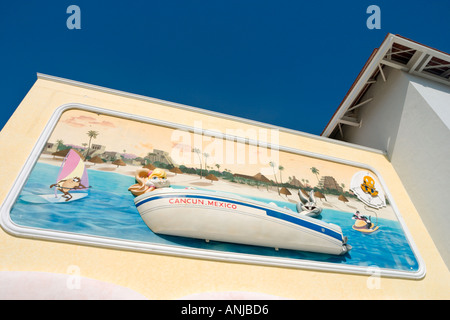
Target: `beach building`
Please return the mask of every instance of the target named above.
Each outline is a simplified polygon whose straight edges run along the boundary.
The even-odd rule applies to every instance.
[[[152,152],[148,153],[145,159],[147,159],[150,163],[159,162],[169,165],[174,165],[173,161],[171,158],[169,153],[165,151],[156,149],[155,148]]]
[[[58,145],[59,144],[55,143],[48,142],[45,147],[44,152],[47,153],[51,153],[49,154],[56,152],[58,147]]]
[[[105,151],[105,152],[101,154],[101,158],[108,161],[113,161],[119,159],[120,159],[120,153],[115,151]]]
[[[342,193],[343,191],[343,189],[332,176],[323,176],[320,181],[320,185],[324,187],[323,188],[331,190],[335,190],[338,192]]]
[[[41,73],[0,134],[1,177],[0,192],[0,298],[81,299],[172,299],[195,298],[261,299],[450,299],[450,273],[445,261],[444,248],[448,241],[440,226],[447,224],[443,179],[449,177],[445,163],[448,141],[448,55],[401,37],[389,34],[378,50],[374,52],[321,136],[314,135],[215,112],[48,75]],[[335,244],[337,238],[348,251],[338,254],[260,246],[158,234],[150,230],[136,209],[140,204],[127,189],[141,177],[134,172],[144,172],[143,179],[149,177],[153,171],[142,171],[142,166],[85,165],[75,152],[68,152],[66,162],[42,153],[49,148],[48,142],[58,139],[75,144],[86,141],[86,130],[99,131],[99,143],[90,145],[93,151],[103,155],[106,144],[110,150],[126,150],[144,159],[152,148],[155,159],[169,159],[187,167],[199,167],[199,162],[187,163],[198,156],[188,144],[200,136],[206,137],[201,143],[220,140],[233,143],[233,149],[240,149],[248,159],[253,145],[278,146],[269,152],[273,165],[263,162],[221,163],[214,157],[226,143],[217,143],[208,160],[208,166],[218,165],[230,172],[277,183],[290,181],[296,184],[322,181],[339,192],[342,184],[356,195],[326,194],[326,201],[317,201],[321,208],[321,219],[299,217],[301,204],[296,192],[281,194],[274,188],[263,188],[219,178],[212,183],[194,174],[167,173],[176,192],[197,192],[196,197],[169,198],[160,207],[196,205],[210,216],[227,209],[235,216],[240,213],[247,224],[258,219],[285,225],[287,231],[310,233]],[[90,188],[67,202],[59,191],[48,187],[57,183],[60,172],[78,173],[82,180],[88,175]],[[417,179],[428,200],[433,199],[433,212],[423,209],[421,196],[414,188]],[[263,134],[257,142],[244,133],[275,130],[277,135]],[[274,236],[265,228],[261,241]],[[215,192],[216,196],[201,198],[202,192]],[[259,236],[257,229],[248,228],[246,232]],[[439,219],[438,225],[432,225],[431,214]],[[240,136],[220,135],[231,130]],[[203,124],[201,133],[195,125],[199,120]],[[186,224],[195,225],[196,221],[185,219]],[[435,186],[432,190],[423,190],[425,185]],[[284,238],[285,234],[279,233],[273,238]],[[68,130],[70,121],[77,123]],[[39,116],[31,111],[39,108]],[[364,223],[369,215],[372,223]],[[172,221],[163,221],[166,228]],[[438,200],[430,192],[440,195]],[[100,127],[89,127],[94,122]]]
[[[89,156],[91,158],[102,155],[105,151],[106,150],[106,146],[101,145],[97,144],[92,144],[89,150],[89,155],[86,156]]]
[[[382,150],[400,178],[445,261],[450,267],[450,235],[448,231],[450,224],[447,204],[444,200],[450,176],[450,55],[438,50],[397,35],[388,35],[379,48],[374,51],[324,130],[322,136]]]

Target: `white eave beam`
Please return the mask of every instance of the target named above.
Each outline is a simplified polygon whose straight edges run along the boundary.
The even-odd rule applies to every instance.
[[[441,68],[450,67],[450,64],[442,64],[444,65],[439,65],[427,66],[423,69],[425,70],[439,68]]]
[[[386,82],[386,78],[382,68],[381,64],[378,64],[378,68],[382,77],[384,82]]]
[[[353,106],[347,110],[347,112],[351,111],[368,103],[374,99],[372,98],[374,97],[370,98]]]
[[[441,77],[448,78],[446,77],[450,76],[450,69],[441,74]]]
[[[408,67],[399,63],[392,61],[384,59],[380,61],[380,63],[393,68],[405,71],[408,71],[409,69]]]
[[[426,66],[432,58],[433,57],[432,55],[428,55],[426,58],[422,59],[422,61],[419,67],[416,71],[420,73],[421,72],[423,71]]]
[[[357,127],[361,127],[361,121],[357,121],[356,119],[349,117],[341,117],[343,118],[339,119],[339,123],[342,124]]]
[[[340,132],[342,138],[344,138],[344,136],[342,128],[341,123],[338,123],[339,132]]]
[[[411,73],[418,67],[422,60],[426,55],[426,53],[422,51],[416,51],[416,53],[412,56],[410,60],[406,66],[409,69],[408,72]]]

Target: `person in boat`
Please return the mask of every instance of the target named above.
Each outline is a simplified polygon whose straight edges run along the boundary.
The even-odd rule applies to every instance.
[[[171,183],[167,179],[167,175],[165,170],[158,168],[151,170],[144,168],[142,168],[137,170],[135,174],[135,178],[137,183],[129,187],[128,189],[133,195],[138,196],[148,192],[150,192],[158,188],[169,187]]]
[[[57,187],[55,188],[63,193],[62,197],[66,198],[65,202],[66,201],[68,201],[72,199],[72,195],[68,192],[71,190],[81,189],[85,189],[89,188],[85,186],[81,183],[81,179],[78,177],[73,177],[75,178],[61,180],[59,181],[55,184],[50,185],[50,188]]]
[[[370,219],[370,218],[367,217],[363,215],[362,216],[358,210],[357,210],[355,214],[353,215],[352,219],[356,220],[360,220],[365,222],[366,224],[365,228],[370,229],[372,227],[372,223]]]

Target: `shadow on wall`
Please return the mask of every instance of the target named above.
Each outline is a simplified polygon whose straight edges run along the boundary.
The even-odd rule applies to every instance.
[[[140,294],[128,288],[105,282],[75,275],[40,272],[2,271],[0,274],[0,300],[146,300],[147,298]]]

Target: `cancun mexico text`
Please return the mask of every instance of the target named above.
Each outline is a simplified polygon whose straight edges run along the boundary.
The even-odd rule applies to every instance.
[[[237,205],[235,204],[219,201],[203,199],[183,198],[172,198],[168,200],[170,204],[188,204],[197,205],[210,206],[226,208],[235,210],[237,209]]]

